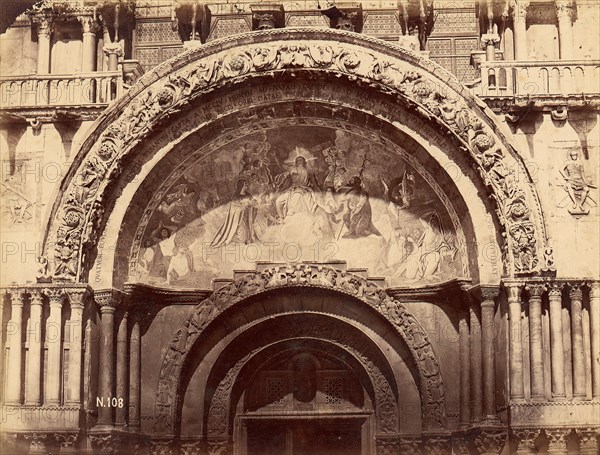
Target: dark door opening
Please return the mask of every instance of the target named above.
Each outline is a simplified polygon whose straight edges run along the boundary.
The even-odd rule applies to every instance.
[[[247,455],[361,455],[361,429],[365,419],[354,419],[316,418],[318,419],[276,420],[256,420],[247,422]]]

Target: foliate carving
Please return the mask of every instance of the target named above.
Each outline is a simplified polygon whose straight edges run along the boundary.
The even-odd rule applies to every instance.
[[[196,441],[186,442],[182,442],[180,446],[180,451],[181,455],[202,455],[206,452],[203,450],[204,444],[202,440],[198,440]]]
[[[102,311],[114,311],[114,310],[120,302],[121,296],[116,292],[112,290],[103,290],[94,292],[94,298],[96,302]]]
[[[424,453],[431,455],[442,455],[446,454],[451,453],[451,440],[449,436],[441,435],[427,435],[423,437],[423,445]]]
[[[527,17],[528,8],[531,1],[525,0],[512,0],[512,15],[513,21],[525,21]]]
[[[61,449],[71,449],[75,448],[79,439],[79,433],[71,432],[63,432],[59,433],[54,433],[54,440],[60,445]]]
[[[90,33],[95,34],[99,30],[99,26],[97,21],[95,20],[93,16],[78,16],[77,19],[80,23],[82,26],[82,32],[85,33]]]
[[[47,433],[33,433],[25,433],[23,436],[26,441],[29,441],[29,451],[32,453],[46,453],[46,447],[49,436]]]
[[[507,431],[503,429],[485,428],[473,433],[472,434],[472,443],[475,449],[476,453],[499,453],[503,448],[507,440]]]
[[[481,37],[481,45],[483,49],[485,49],[489,46],[492,45],[490,46],[498,47],[498,46],[500,42],[500,36],[497,34],[487,33],[489,34],[483,34]]]
[[[44,289],[44,295],[45,293],[48,297],[50,301],[50,306],[55,306],[53,305],[62,306],[63,297],[64,293],[62,289],[56,288],[46,288],[48,289]]]
[[[173,440],[169,439],[165,440],[154,440],[150,441],[150,451],[151,455],[176,455],[177,451]]]
[[[580,444],[580,453],[583,455],[590,455],[598,453],[598,438],[600,434],[600,430],[597,428],[583,428],[576,430],[579,438]]]
[[[31,291],[30,296],[30,304],[33,305],[42,305],[42,293],[38,290],[33,290]]]
[[[207,325],[222,312],[246,298],[268,290],[291,286],[300,286],[330,288],[358,298],[385,316],[394,326],[410,349],[419,372],[424,428],[431,430],[445,429],[445,390],[438,361],[425,331],[411,313],[398,301],[387,295],[385,291],[361,276],[327,267],[312,265],[289,265],[284,267],[275,267],[259,272],[252,272],[234,281],[215,291],[211,296],[196,307],[172,340],[164,356],[160,370],[156,404],[157,410],[156,430],[165,431],[173,428],[174,408],[180,372],[185,358],[193,345]]]
[[[387,92],[395,92],[413,106],[420,115],[436,119],[462,141],[468,151],[479,165],[478,169],[498,207],[500,221],[506,233],[505,263],[508,272],[529,272],[535,269],[538,263],[535,225],[532,220],[530,202],[526,196],[526,184],[534,195],[533,186],[514,177],[516,161],[510,164],[503,151],[503,146],[496,143],[492,129],[483,123],[480,117],[460,95],[438,89],[438,83],[421,70],[408,69],[387,55],[367,51],[356,46],[341,46],[334,41],[291,41],[258,43],[248,46],[242,51],[228,51],[218,52],[196,60],[178,72],[167,76],[161,85],[155,83],[137,95],[116,121],[98,137],[70,183],[57,216],[56,237],[54,257],[54,278],[76,280],[84,275],[80,269],[85,268],[88,252],[104,222],[103,204],[109,184],[121,175],[123,157],[151,131],[157,123],[180,111],[200,96],[238,78],[258,77],[265,74],[290,68],[325,72],[385,87]],[[419,59],[409,51],[403,50],[410,58]],[[301,30],[289,33],[316,33]],[[333,35],[340,33],[328,31]]]
[[[88,434],[88,437],[95,451],[102,454],[113,455],[118,453],[123,442],[123,438],[119,434],[105,433],[99,434]]]
[[[548,441],[548,452],[550,453],[555,452],[564,453],[567,447],[566,444],[566,439],[571,430],[567,428],[545,428],[544,431],[547,437]]]
[[[123,47],[120,43],[116,42],[112,43],[109,43],[105,44],[103,49],[104,53],[108,56],[112,55],[116,55],[119,58],[123,57],[124,53]]]
[[[395,455],[400,453],[400,443],[397,437],[387,437],[375,436],[376,454],[379,455]]]
[[[470,451],[469,450],[469,445],[468,443],[469,439],[468,435],[462,434],[453,434],[452,439],[452,453],[458,455],[469,455]]]
[[[399,437],[399,443],[401,451],[400,453],[415,454],[420,454],[422,447],[422,442],[421,437]]]
[[[53,15],[49,13],[42,13],[38,14],[34,14],[30,15],[31,22],[34,24],[38,37],[49,39],[55,28]]]
[[[582,300],[583,295],[582,291],[581,286],[580,284],[572,284],[570,285],[569,296],[572,302],[573,301],[577,301],[581,302]]]
[[[532,429],[520,428],[518,429],[513,429],[512,432],[513,437],[517,445],[517,452],[522,453],[530,452],[535,454],[536,450],[535,441],[540,434],[541,430],[537,429]]]

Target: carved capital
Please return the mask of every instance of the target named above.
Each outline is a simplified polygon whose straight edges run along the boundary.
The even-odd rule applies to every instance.
[[[29,453],[46,453],[46,447],[49,435],[46,433],[37,433],[25,433],[23,436],[25,440],[29,441]]]
[[[498,296],[499,292],[499,286],[481,285],[479,288],[479,294],[481,302],[482,308],[484,304],[488,305],[493,305],[494,299]]]
[[[423,435],[423,446],[425,450],[425,453],[433,455],[441,455],[451,453],[451,440],[449,436],[439,435]]]
[[[527,16],[528,8],[531,1],[525,0],[513,0],[512,9],[512,15],[513,21],[525,21]]]
[[[30,293],[30,304],[33,305],[37,305],[41,306],[43,302],[42,301],[42,292],[36,289],[32,289]]]
[[[421,448],[422,444],[422,441],[420,437],[399,437],[399,444],[401,451],[400,453],[409,453],[416,454],[420,453]]]
[[[600,298],[600,283],[596,281],[597,282],[592,282],[590,285],[590,299],[595,298],[593,299],[597,299]]]
[[[85,305],[85,301],[89,294],[89,290],[86,288],[80,288],[78,289],[70,289],[66,290],[71,308],[76,308],[83,309]]]
[[[376,443],[376,451],[377,455],[381,454],[384,455],[391,455],[399,453],[400,443],[397,436],[387,437],[380,437],[376,436],[375,445]]]
[[[232,452],[231,442],[227,441],[208,441],[208,455],[230,455]]]
[[[94,298],[99,307],[101,312],[114,312],[116,308],[122,300],[121,296],[118,292],[111,289],[106,290],[102,290],[94,292]]]
[[[85,33],[89,33],[96,34],[99,30],[99,25],[97,21],[91,16],[78,16],[77,19],[80,23],[82,27],[82,31],[85,35]]]
[[[48,297],[50,301],[50,305],[51,307],[56,306],[62,306],[64,292],[63,289],[55,288],[47,288],[43,290],[45,291],[44,292]]]
[[[559,20],[566,19],[572,21],[573,17],[573,10],[574,6],[573,5],[572,0],[556,0],[555,4],[557,16]]]
[[[566,439],[571,430],[567,428],[547,428],[544,430],[547,437],[549,445],[548,448],[548,453],[562,453],[566,452]]]
[[[599,446],[598,439],[600,432],[597,428],[584,428],[582,429],[577,429],[576,431],[579,438],[580,444],[580,454],[585,455],[597,454]]]
[[[21,306],[21,308],[24,304],[24,290],[22,289],[15,288],[11,288],[6,290],[6,294],[8,295],[10,300],[11,306]]]
[[[122,445],[123,439],[120,435],[111,433],[91,433],[87,435],[93,447],[97,451],[103,454],[112,455],[117,453]]]
[[[517,453],[536,453],[535,439],[539,436],[541,430],[537,429],[518,428],[512,430],[512,434],[517,444]]]
[[[562,283],[552,282],[553,283],[549,283],[547,287],[548,291],[548,295],[551,300],[554,299],[560,299],[562,295],[562,289],[563,285]]]
[[[105,43],[103,50],[106,56],[116,55],[118,59],[119,58],[123,57],[124,53],[123,46],[119,43],[107,43],[106,45]]]
[[[577,283],[573,283],[575,284],[570,284],[569,296],[572,302],[573,301],[577,301],[581,302],[583,295],[581,287],[581,284]]]
[[[489,45],[496,47],[499,45],[500,41],[500,36],[497,34],[490,33],[486,34],[481,35],[481,44],[483,49],[486,49]]]
[[[511,303],[520,302],[521,298],[521,292],[522,288],[520,285],[514,284],[505,284],[504,286],[505,288],[509,304]]]
[[[60,444],[61,449],[65,448],[75,448],[79,439],[79,433],[73,432],[61,432],[59,433],[54,433],[54,438],[57,443]]]
[[[484,428],[472,434],[472,443],[475,448],[476,453],[484,453],[488,454],[495,453],[499,453],[505,445],[507,438],[507,431],[503,429],[493,428]]]
[[[30,16],[31,21],[34,26],[35,30],[37,34],[38,38],[44,38],[49,39],[55,28],[54,21],[54,17],[50,14],[38,14]]]
[[[524,286],[529,295],[529,299],[541,299],[543,294],[546,290],[547,288],[545,284],[539,283],[528,283]]]

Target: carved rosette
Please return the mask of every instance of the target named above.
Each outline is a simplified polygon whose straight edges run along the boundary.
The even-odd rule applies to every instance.
[[[276,267],[260,272],[253,272],[243,276],[215,291],[211,296],[196,307],[172,340],[162,362],[157,390],[155,428],[159,431],[166,431],[173,428],[174,416],[174,404],[178,399],[175,395],[178,390],[180,372],[186,356],[207,325],[219,314],[242,300],[266,291],[286,287],[302,286],[333,289],[353,296],[363,301],[386,317],[394,326],[411,351],[419,372],[424,428],[430,430],[444,430],[446,425],[445,406],[445,390],[438,361],[425,331],[415,318],[401,303],[387,295],[385,291],[361,276],[327,267],[312,265],[295,265],[297,266]]]
[[[416,114],[434,119],[456,136],[478,165],[478,169],[498,208],[500,222],[506,234],[505,258],[507,273],[531,272],[538,267],[537,236],[544,236],[543,232],[538,234],[532,218],[533,209],[539,218],[541,213],[533,185],[526,179],[515,179],[516,171],[528,175],[515,153],[510,161],[506,154],[507,148],[496,141],[494,131],[465,99],[445,85],[446,90],[438,90],[441,83],[416,65],[377,51],[368,51],[365,46],[343,45],[332,41],[347,34],[330,30],[317,32],[303,29],[287,32],[291,40],[297,32],[304,40],[258,43],[246,46],[243,51],[234,49],[218,52],[219,48],[203,47],[196,52],[207,53],[211,48],[213,53],[194,60],[181,70],[139,92],[113,123],[99,136],[69,183],[52,229],[55,236],[54,279],[80,280],[90,266],[89,254],[105,222],[103,206],[110,184],[121,176],[122,160],[158,123],[179,112],[200,96],[226,84],[287,69],[324,72],[355,80],[359,79],[389,93],[394,92],[415,107]],[[419,62],[421,57],[404,48],[405,59]],[[321,41],[306,39],[305,33],[317,33]],[[277,29],[259,32],[267,38],[272,33],[278,33]],[[369,46],[369,38],[360,38]],[[540,221],[537,227],[544,228]]]

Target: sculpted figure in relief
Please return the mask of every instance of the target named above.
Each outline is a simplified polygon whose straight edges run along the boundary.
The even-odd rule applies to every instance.
[[[580,158],[580,153],[576,150],[570,150],[568,159],[563,164],[559,171],[565,182],[564,187],[573,205],[568,210],[573,215],[584,215],[589,213],[589,208],[584,207],[585,204],[589,205],[596,206],[597,202],[590,195],[590,189],[594,189],[598,187],[591,184],[585,174],[584,165]]]

